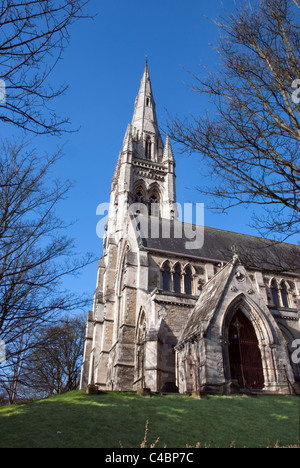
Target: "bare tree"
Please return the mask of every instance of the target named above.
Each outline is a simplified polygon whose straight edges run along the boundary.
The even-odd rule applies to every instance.
[[[0,107],[0,121],[11,123],[19,127],[38,134],[58,134],[66,130],[67,118],[57,116],[54,110],[49,109],[49,102],[66,91],[68,85],[53,86],[49,78],[61,55],[69,39],[70,27],[77,19],[85,17],[84,8],[90,0],[2,0],[0,7],[0,75],[1,83],[5,85],[6,97],[6,103]]]
[[[6,343],[7,353],[7,363],[0,368],[0,383],[12,389],[13,381],[17,379],[27,352],[37,345],[33,337],[41,326],[56,319],[62,313],[87,306],[87,298],[78,297],[65,291],[62,287],[61,280],[67,275],[75,275],[86,265],[94,260],[90,254],[81,259],[76,255],[74,242],[66,236],[66,224],[54,213],[57,207],[67,194],[71,186],[70,182],[51,181],[50,172],[57,161],[61,157],[60,153],[50,157],[45,156],[42,161],[32,152],[27,153],[23,144],[4,143],[0,152],[0,339]]]
[[[59,394],[78,389],[82,361],[85,323],[84,316],[78,317],[66,317],[62,319],[55,325],[47,325],[41,328],[36,334],[35,340],[39,344],[35,350],[29,354],[27,359],[19,376],[19,384],[20,392],[24,392],[28,394],[47,396],[54,394]]]
[[[217,49],[221,61],[220,70],[216,73],[205,71],[205,76],[194,76],[195,81],[194,90],[210,99],[212,106],[211,111],[202,116],[194,116],[190,119],[173,118],[169,124],[170,135],[182,145],[183,151],[201,154],[204,170],[208,171],[213,183],[206,187],[199,187],[200,192],[213,196],[213,208],[224,211],[238,205],[253,205],[263,209],[263,215],[254,216],[255,225],[263,236],[271,235],[282,241],[300,230],[300,106],[298,96],[300,91],[297,87],[300,83],[300,5],[298,0],[264,0],[256,2],[250,0],[239,4],[234,13],[227,12],[226,18],[216,21],[221,33]]]
[[[66,316],[54,324],[41,325],[34,333],[24,335],[20,341],[22,352],[13,353],[10,364],[6,369],[6,379],[2,378],[1,386],[2,404],[19,402],[48,397],[53,394],[59,394],[78,389],[82,360],[85,323],[84,315],[71,317]],[[28,340],[25,347],[25,340]]]
[[[88,303],[87,299],[67,292],[63,289],[61,280],[68,275],[76,275],[82,268],[93,260],[90,254],[80,259],[75,253],[74,241],[66,236],[67,225],[56,215],[56,207],[69,193],[72,184],[68,181],[51,180],[51,173],[62,152],[52,155],[38,155],[23,144],[3,141],[0,145],[0,338],[6,344],[6,362],[0,366],[0,390],[4,391],[11,403],[15,401],[25,363],[39,345],[37,331],[46,324],[51,324],[64,312],[84,307]],[[67,130],[68,119],[57,115],[50,105],[54,99],[66,91],[67,84],[51,84],[51,73],[60,59],[70,37],[70,26],[80,18],[88,17],[84,12],[89,0],[2,0],[0,9],[0,122],[11,124],[28,132],[43,134],[58,135]]]

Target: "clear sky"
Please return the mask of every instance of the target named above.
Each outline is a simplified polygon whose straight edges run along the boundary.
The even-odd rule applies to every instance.
[[[197,73],[201,72],[200,63],[212,67],[218,66],[218,56],[212,45],[217,43],[219,29],[207,18],[215,18],[222,13],[222,6],[227,9],[234,8],[234,0],[126,0],[92,0],[87,11],[98,16],[93,20],[83,20],[72,26],[70,43],[52,76],[53,82],[70,84],[67,94],[52,103],[58,114],[69,116],[73,128],[80,127],[80,131],[60,138],[38,137],[33,144],[42,152],[45,148],[49,151],[59,145],[65,144],[65,158],[57,168],[57,175],[76,181],[75,187],[61,207],[61,216],[68,220],[78,220],[68,234],[75,239],[78,251],[82,253],[89,251],[100,257],[102,253],[102,241],[96,236],[96,226],[99,219],[96,215],[96,208],[100,203],[109,202],[111,181],[128,123],[132,120],[135,98],[138,92],[147,56],[159,123],[163,129],[167,116],[167,111],[172,115],[202,114],[207,104],[188,87],[193,81],[187,70]],[[194,189],[203,182],[203,172],[198,158],[184,156],[174,147],[176,159],[177,189],[178,202],[208,202]],[[205,210],[205,225],[232,231],[257,234],[248,227],[251,210],[240,209],[232,211],[230,215],[218,215]],[[70,280],[65,284],[72,289],[90,294],[91,305],[96,282],[97,263],[83,271],[79,280]]]

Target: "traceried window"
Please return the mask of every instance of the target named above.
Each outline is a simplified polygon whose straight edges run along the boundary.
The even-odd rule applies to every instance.
[[[171,291],[175,293],[180,294],[193,295],[193,272],[192,268],[189,264],[183,269],[182,265],[178,262],[172,266],[168,260],[163,265],[161,270],[162,274],[162,286],[164,291]]]
[[[147,192],[145,183],[143,180],[139,180],[135,185],[134,189],[134,193],[133,202],[136,203],[141,203],[145,204],[146,200]]]
[[[146,208],[144,209],[143,205],[145,205],[145,193],[142,187],[138,187],[136,190],[133,200],[133,202],[136,206],[135,214],[137,215],[145,212]]]

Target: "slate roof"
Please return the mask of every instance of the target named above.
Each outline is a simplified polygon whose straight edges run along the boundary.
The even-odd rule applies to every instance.
[[[191,229],[195,231],[196,226],[176,221],[171,222],[167,220],[157,219],[153,222],[155,235],[153,236],[153,231],[148,218],[148,230],[147,227],[147,221],[145,217],[141,217],[140,239],[141,247],[147,250],[172,254],[216,262],[229,262],[232,258],[233,254],[232,247],[236,246],[239,257],[242,263],[247,267],[257,268],[261,270],[276,272],[300,272],[300,246],[286,243],[281,243],[248,235],[216,229],[217,228],[203,227],[204,241],[196,249],[191,240]],[[162,232],[167,232],[168,223],[171,223],[170,236],[164,236]],[[201,228],[198,227],[197,235],[201,235]],[[177,231],[177,237],[173,234]]]

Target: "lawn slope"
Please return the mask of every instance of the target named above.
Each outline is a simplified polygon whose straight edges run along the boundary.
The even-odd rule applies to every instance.
[[[0,448],[120,448],[138,448],[144,438],[146,420],[149,421],[148,440],[149,445],[159,439],[157,447],[182,448],[200,443],[202,447],[273,447],[278,443],[281,447],[299,444],[299,399],[295,397],[276,396],[244,397],[211,397],[201,401],[185,396],[153,396],[149,398],[140,397],[134,394],[122,393],[107,393],[89,397],[83,392],[70,392],[70,393],[26,404],[0,408]]]

